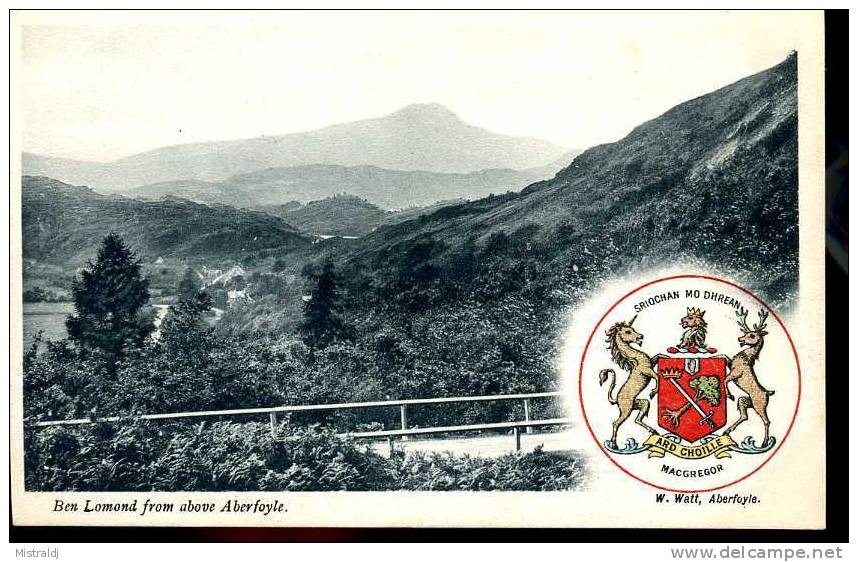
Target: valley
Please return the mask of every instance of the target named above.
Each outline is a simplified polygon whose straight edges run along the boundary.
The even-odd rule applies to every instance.
[[[565,150],[519,139],[485,152],[438,136],[467,126],[437,108],[423,108],[357,126],[349,154],[366,147],[363,162],[273,162],[268,156],[291,158],[294,139],[242,142],[167,148],[126,160],[84,187],[39,174],[22,178],[23,280],[29,297],[66,302],[84,277],[95,299],[87,295],[89,339],[66,339],[56,325],[70,312],[68,302],[27,303],[25,334],[44,326],[48,341],[25,355],[25,419],[58,419],[135,412],[158,413],[440,397],[561,391],[559,368],[567,312],[606,280],[673,263],[728,271],[777,308],[795,300],[798,280],[798,165],[796,62],[794,54],[776,66],[679,105],[639,125],[617,142],[594,146],[535,177],[506,181],[528,167],[474,171],[499,154],[516,154],[516,165],[527,166],[563,156]],[[324,488],[323,476],[291,477],[260,462],[262,443],[290,443],[283,454],[342,454],[362,464],[353,480],[330,483],[333,489],[413,488],[425,485],[408,476],[407,463],[438,463],[432,452],[415,451],[380,470],[381,461],[337,440],[337,432],[398,427],[399,413],[368,408],[357,411],[297,412],[273,434],[267,424],[216,422],[202,434],[190,426],[171,426],[163,438],[149,427],[125,425],[115,435],[46,433],[47,445],[32,441],[31,489],[311,489]],[[152,463],[174,463],[156,476],[135,467],[124,476],[78,481],[74,471],[45,473],[42,456],[54,439],[77,440],[107,456],[114,447],[146,441]],[[443,409],[413,408],[408,417],[413,428],[522,419],[517,403],[460,404]],[[580,484],[579,461],[540,452],[499,457],[491,466],[541,466],[551,477],[529,489],[566,489]],[[368,132],[396,132],[395,124],[428,135],[420,146],[403,142],[387,159],[377,153],[390,137],[367,138]],[[563,417],[563,405],[549,401],[531,405],[534,420]],[[209,443],[224,455],[193,458],[197,446],[173,450],[181,442]],[[415,148],[425,151],[424,170],[405,169],[417,165]],[[152,339],[153,304],[163,316]],[[445,178],[442,183],[407,184],[417,178]],[[449,183],[482,174],[486,183]],[[131,287],[139,305],[129,311]],[[499,485],[466,483],[463,488]],[[322,135],[343,135],[346,127]]]
[[[162,184],[154,199],[102,194],[46,177],[23,177],[25,288],[38,287],[66,295],[74,272],[93,256],[100,236],[115,230],[138,253],[155,296],[173,294],[184,270],[245,268],[231,289],[255,296],[224,315],[229,325],[289,331],[300,318],[300,297],[306,286],[301,270],[323,259],[332,259],[344,276],[343,289],[351,293],[348,306],[356,312],[383,303],[412,312],[460,300],[486,302],[513,295],[550,302],[565,290],[564,303],[606,273],[616,274],[635,264],[690,259],[726,267],[758,279],[754,288],[777,303],[789,299],[796,282],[797,234],[792,228],[770,228],[775,224],[791,224],[797,210],[795,152],[795,63],[792,57],[776,67],[679,106],[642,125],[621,141],[587,150],[548,179],[473,200],[455,199],[391,211],[361,196],[383,170],[377,170],[358,182],[337,172],[332,182],[338,193],[318,192],[312,181],[301,183],[308,167],[264,169],[220,183],[206,183],[196,197],[216,184],[222,198],[229,192],[238,206],[184,199],[179,184]],[[275,195],[280,182],[302,186],[304,198],[293,198],[294,190]],[[732,225],[739,222],[756,233],[753,242],[738,236]],[[230,308],[225,296],[216,301],[225,310]],[[145,188],[126,194],[140,197]],[[429,189],[426,198],[441,193]]]

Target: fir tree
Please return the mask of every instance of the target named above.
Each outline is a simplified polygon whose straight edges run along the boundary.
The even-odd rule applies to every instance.
[[[100,350],[109,358],[115,359],[122,355],[130,348],[142,346],[153,327],[151,318],[142,316],[141,310],[149,299],[148,280],[142,278],[140,262],[134,254],[115,233],[110,233],[102,242],[95,263],[89,262],[72,284],[72,293],[75,305],[75,315],[69,316],[66,323],[69,336],[82,350],[89,351]]]
[[[184,363],[198,363],[206,357],[210,344],[212,330],[203,322],[203,314],[212,309],[212,299],[205,291],[198,291],[193,297],[181,299],[170,311],[163,322],[161,329],[160,343],[163,349],[169,353],[178,361]]]
[[[199,276],[191,268],[187,268],[182,279],[179,284],[177,290],[179,301],[189,301],[194,299],[202,287]]]
[[[319,272],[307,268],[304,273],[312,281],[312,289],[309,298],[304,304],[304,318],[299,328],[303,340],[311,350],[327,346],[337,339],[348,339],[349,331],[340,314],[342,308],[338,285],[339,281],[331,261],[327,259]]]

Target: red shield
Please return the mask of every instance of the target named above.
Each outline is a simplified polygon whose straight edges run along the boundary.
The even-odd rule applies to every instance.
[[[726,376],[726,360],[722,357],[701,356],[684,354],[680,357],[659,357],[657,371],[659,376],[658,407],[659,426],[689,442],[694,442],[723,427],[727,417],[725,380]]]

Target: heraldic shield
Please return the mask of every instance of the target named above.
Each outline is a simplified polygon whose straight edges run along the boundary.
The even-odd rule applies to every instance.
[[[659,356],[657,366],[659,380],[658,400],[659,426],[689,442],[694,442],[725,426],[727,417],[726,398],[726,359],[722,357],[713,357],[700,354],[682,354],[682,356]]]

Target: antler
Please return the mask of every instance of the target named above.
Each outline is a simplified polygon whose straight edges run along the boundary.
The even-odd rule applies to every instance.
[[[758,313],[759,322],[753,326],[753,331],[758,331],[763,330],[766,326],[766,321],[768,316],[768,312],[761,308]]]
[[[743,332],[747,333],[753,331],[748,327],[747,323],[747,319],[748,311],[744,308],[743,311],[744,312],[736,311],[736,315],[739,319],[737,322]]]

